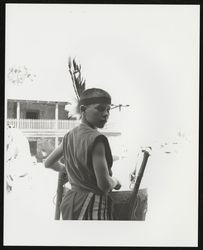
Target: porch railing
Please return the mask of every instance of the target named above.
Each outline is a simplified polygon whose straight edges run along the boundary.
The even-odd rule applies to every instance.
[[[20,120],[14,119],[7,119],[7,124],[8,124],[14,127],[22,129],[44,129],[48,130],[63,129],[68,130],[66,129],[71,129],[80,123],[79,122],[78,120],[59,120],[57,121],[53,119],[50,120],[46,119],[18,119]]]

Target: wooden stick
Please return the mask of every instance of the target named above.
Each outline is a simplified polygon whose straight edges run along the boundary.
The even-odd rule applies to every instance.
[[[145,169],[148,159],[148,158],[150,155],[148,151],[144,150],[143,149],[144,154],[143,159],[138,175],[134,188],[132,192],[131,197],[129,203],[128,219],[130,220],[134,220],[134,214],[136,209],[137,203],[137,198],[138,192],[140,185]]]
[[[57,196],[55,210],[55,220],[60,220],[60,205],[62,200],[63,194],[63,185],[65,184],[67,177],[67,175],[65,173],[59,172],[58,176],[57,191]]]

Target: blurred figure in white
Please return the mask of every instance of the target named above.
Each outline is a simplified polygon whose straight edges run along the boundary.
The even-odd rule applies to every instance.
[[[25,187],[30,185],[31,177],[31,172],[33,165],[32,159],[31,156],[29,144],[27,139],[20,130],[9,125],[7,125],[6,134],[6,155],[5,160],[6,186],[6,190],[9,192],[13,190],[17,189],[21,187]]]

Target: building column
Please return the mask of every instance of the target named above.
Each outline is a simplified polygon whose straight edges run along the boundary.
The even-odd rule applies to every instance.
[[[55,150],[58,146],[58,136],[56,136],[55,139]]]
[[[55,126],[56,132],[57,134],[58,126],[58,103],[56,103],[55,110]],[[55,139],[55,148],[59,147],[58,146],[58,136],[56,136]]]
[[[21,102],[17,101],[17,128],[19,128],[20,116],[20,103]]]
[[[58,103],[56,103],[55,110],[55,128],[58,129]]]

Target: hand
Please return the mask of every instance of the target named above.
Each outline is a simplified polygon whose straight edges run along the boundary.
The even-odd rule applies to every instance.
[[[114,188],[115,190],[119,190],[121,188],[121,184],[117,179],[117,184]]]

